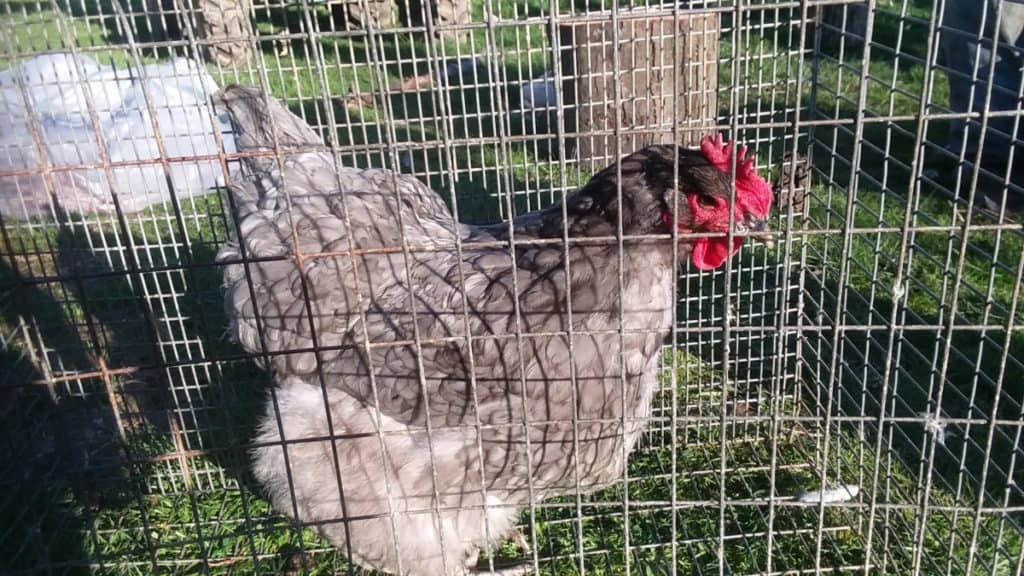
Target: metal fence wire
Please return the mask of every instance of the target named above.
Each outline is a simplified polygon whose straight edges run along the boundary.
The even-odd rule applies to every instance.
[[[535,574],[1023,574],[1021,431],[1024,420],[1024,346],[1020,302],[1024,244],[1014,155],[1021,142],[1021,9],[1007,0],[728,1],[486,0],[0,0],[0,439],[0,573],[220,574],[365,573],[367,534],[378,529],[406,573],[428,573],[426,556],[463,546],[432,527],[458,510],[476,510],[492,539],[480,549],[477,571],[519,566]],[[436,239],[406,237],[407,221],[371,251],[313,224],[330,211],[346,215],[345,230],[374,225],[343,167],[387,168],[431,187],[462,223],[493,223],[559,203],[600,169],[650,143],[696,143],[715,132],[748,147],[759,171],[776,189],[770,218],[774,247],[751,242],[712,271],[675,257],[660,358],[643,377],[655,386],[649,415],[627,409],[628,343],[638,338],[621,311],[657,287],[636,285],[652,264],[632,260],[622,218],[603,238],[611,273],[571,287],[549,279],[550,305],[571,320],[540,335],[520,273],[505,276],[508,329],[478,330],[480,290],[455,266],[452,332],[440,332],[423,302],[434,285],[401,274],[478,253],[473,238],[439,226]],[[544,429],[516,391],[515,421],[481,421],[480,397],[495,378],[511,392],[553,375],[481,365],[480,355],[556,341],[569,343],[558,372],[572,391],[554,411],[577,444],[565,452],[574,479],[555,491],[544,474]],[[399,266],[395,310],[326,304],[310,273],[283,288],[270,282],[273,270],[322,263],[335,272],[375,257]],[[314,132],[315,142],[303,141],[274,115],[255,120],[271,144],[252,148],[214,93],[233,82],[255,87],[283,104]],[[296,308],[258,311],[250,348],[236,343],[238,315],[224,284],[241,289],[240,303],[284,290]],[[579,374],[583,360],[616,366],[605,423],[579,417],[593,392]],[[335,507],[371,488],[389,499],[381,516],[295,514],[316,495]],[[289,392],[298,373],[329,423],[327,437],[281,439],[306,423]],[[526,462],[483,470],[488,433],[515,426]],[[617,433],[599,460],[627,463],[593,489],[582,428]],[[364,475],[349,445],[397,446],[419,442],[394,454],[396,472]],[[489,249],[525,269],[543,249],[498,226]],[[347,409],[346,377],[335,370],[346,352],[360,385],[396,393]],[[320,157],[336,204],[299,197],[314,176],[295,167]],[[448,344],[468,351],[468,369],[427,375],[424,364]],[[272,497],[252,466],[266,452],[286,455],[274,473],[289,479]],[[599,331],[585,323],[589,294],[621,296]],[[396,203],[416,188],[410,179],[371,177],[369,188]],[[222,247],[257,231],[268,234],[265,250],[217,260]],[[395,511],[412,469],[418,470],[419,509]],[[349,433],[384,403],[402,401],[408,411]],[[452,468],[482,491],[452,505]],[[292,234],[301,250],[280,252],[291,238],[254,230],[253,214]],[[364,268],[356,296],[370,303],[381,272]],[[556,257],[580,249],[562,228],[548,240]],[[269,198],[247,208],[238,184],[257,181]],[[467,411],[457,418],[430,407],[450,400],[459,396]],[[472,562],[448,554],[439,573],[460,574]],[[373,313],[401,327],[375,341]],[[287,330],[303,333],[308,347],[281,348]],[[509,504],[493,494],[507,483],[525,496]],[[452,437],[472,456],[453,467]],[[422,539],[388,535],[423,525]],[[743,238],[734,213],[728,238]],[[319,441],[321,459],[300,457]]]

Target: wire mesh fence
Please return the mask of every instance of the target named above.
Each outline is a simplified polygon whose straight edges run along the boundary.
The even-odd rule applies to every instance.
[[[1022,422],[1019,302],[1024,245],[1017,204],[1021,183],[1013,166],[1021,92],[1016,4],[997,1],[982,9],[963,1],[685,3],[473,0],[312,2],[0,0],[0,93],[0,335],[3,349],[0,538],[5,573],[361,573],[350,548],[323,535],[363,529],[344,517],[297,521],[271,503],[252,471],[259,422],[287,373],[273,354],[248,352],[228,336],[236,319],[225,305],[225,265],[216,254],[240,234],[239,197],[226,186],[253,176],[240,166],[250,160],[287,163],[309,152],[284,142],[253,154],[211,95],[230,83],[252,84],[280,101],[314,130],[335,167],[386,168],[414,177],[437,192],[462,223],[491,223],[557,204],[602,168],[652,142],[696,144],[703,134],[721,132],[756,151],[757,168],[777,184],[772,219],[775,247],[750,243],[712,272],[673,259],[673,300],[644,431],[614,482],[599,490],[544,494],[530,479],[529,498],[510,509],[527,545],[501,540],[483,546],[482,570],[519,562],[542,574],[1024,574],[1018,457]],[[339,348],[311,323],[314,345],[282,356],[322,358]],[[412,262],[430,261],[441,249],[420,250],[401,235],[387,247]],[[521,326],[503,335],[474,334],[483,344],[537,337]],[[437,337],[415,320],[414,359]],[[604,332],[626,339],[621,312]],[[621,274],[604,279],[616,294],[630,279]],[[523,246],[499,237],[502,252],[522,255]],[[351,257],[348,245],[313,258]],[[419,454],[435,474],[441,455]],[[623,258],[622,227],[609,240]],[[413,366],[409,387],[426,385]],[[264,261],[243,254],[246,270]],[[358,440],[339,435],[333,449]]]

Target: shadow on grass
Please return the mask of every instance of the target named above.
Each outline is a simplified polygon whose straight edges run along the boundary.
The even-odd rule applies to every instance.
[[[237,363],[221,369],[213,362],[219,354],[240,354],[222,339],[226,324],[221,305],[209,305],[213,294],[219,301],[220,269],[212,266],[193,268],[194,275],[154,272],[127,273],[122,259],[131,249],[110,231],[63,225],[37,257],[44,267],[20,276],[8,258],[0,262],[0,279],[9,286],[2,311],[2,323],[26,335],[15,343],[23,358],[5,358],[4,407],[5,450],[11,467],[2,477],[15,483],[0,513],[13,519],[3,541],[5,556],[29,571],[62,564],[71,572],[130,561],[148,563],[155,572],[169,533],[158,502],[170,482],[193,505],[181,507],[181,523],[200,526],[219,513],[196,506],[201,487],[211,482],[204,459],[225,471],[242,492],[259,493],[249,477],[246,450],[261,408],[267,379],[262,373]],[[156,267],[182,265],[146,245],[145,232],[135,228],[129,232],[137,251],[132,257]],[[192,263],[211,264],[213,252],[202,245],[191,254]],[[114,517],[123,531],[116,539],[97,531]],[[250,514],[245,514],[248,530],[259,531]],[[195,561],[205,563],[208,558],[197,549]],[[116,246],[108,253],[96,247],[101,245]],[[61,279],[40,282],[38,275]],[[167,362],[178,362],[174,367],[160,367]]]
[[[70,448],[76,444],[92,452],[105,452],[101,446],[85,446],[69,429],[68,420],[90,413],[89,428],[94,437],[108,436],[112,429],[111,414],[100,403],[71,398],[58,402],[57,391],[39,383],[46,380],[30,357],[31,344],[20,341],[27,336],[20,319],[31,318],[32,308],[22,307],[27,301],[54,310],[60,307],[55,300],[41,293],[27,299],[13,281],[13,271],[0,259],[0,315],[11,332],[4,337],[9,338],[0,354],[0,407],[0,477],[0,552],[9,573],[34,573],[44,570],[65,574],[88,574],[86,540],[90,524],[87,503],[96,501],[92,484],[87,481],[82,491],[82,453]],[[79,345],[73,354],[85,352]]]
[[[917,422],[888,422],[882,434],[893,434],[893,441],[884,444],[883,451],[891,450],[914,475],[932,447],[936,450],[933,468],[943,487],[951,493],[963,493],[964,503],[972,502],[979,489],[984,491],[986,505],[1003,506],[1004,494],[1010,506],[1024,502],[1024,497],[1017,488],[1024,480],[1024,474],[1013,462],[1023,454],[1015,439],[1016,428],[1006,424],[994,426],[991,450],[985,450],[990,420],[1015,421],[1020,415],[1020,398],[1024,397],[1024,370],[1015,359],[1024,357],[1024,335],[1014,334],[1010,340],[1001,393],[995,394],[995,381],[1001,371],[1005,330],[990,331],[983,339],[977,330],[955,329],[948,344],[950,354],[941,407],[937,407],[941,357],[947,346],[941,330],[906,330],[898,333],[888,383],[882,380],[891,329],[884,328],[893,307],[891,299],[876,291],[869,305],[866,290],[852,290],[839,318],[835,318],[837,286],[832,269],[822,285],[816,276],[809,277],[808,292],[818,296],[810,298],[809,316],[822,315],[827,325],[862,326],[873,325],[881,327],[870,332],[850,329],[839,338],[838,371],[825,381],[836,392],[833,413],[874,419],[884,412],[886,418],[910,418]],[[805,359],[808,365],[821,367],[832,359],[832,333],[824,332],[819,353]],[[939,325],[944,319],[917,309],[900,321],[910,325]],[[974,419],[974,425],[943,423],[947,418]],[[927,415],[941,414],[934,428],[924,425]],[[869,443],[872,447],[879,432],[872,422]],[[824,390],[811,391],[810,399],[824,400]],[[881,406],[883,386],[889,387],[887,405]],[[986,485],[981,486],[982,471],[987,468]],[[912,502],[917,494],[902,495]],[[1005,321],[992,317],[991,324]]]

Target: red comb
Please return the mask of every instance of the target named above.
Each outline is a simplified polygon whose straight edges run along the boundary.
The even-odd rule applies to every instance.
[[[734,148],[733,143],[725,144],[721,134],[717,134],[713,137],[705,135],[700,144],[702,152],[707,159],[719,169],[727,172],[731,170],[730,163]],[[757,175],[753,157],[747,157],[747,146],[740,145],[738,153],[736,175],[737,180],[744,180]]]
[[[752,208],[764,215],[769,211],[771,200],[771,187],[757,174],[754,156],[747,157],[748,150],[746,146],[740,145],[736,161],[736,189],[748,191],[744,196],[754,196],[742,199],[752,204]],[[705,136],[701,141],[701,150],[706,159],[720,170],[727,173],[731,171],[731,161],[734,150],[734,143],[725,143],[720,133],[713,136]]]

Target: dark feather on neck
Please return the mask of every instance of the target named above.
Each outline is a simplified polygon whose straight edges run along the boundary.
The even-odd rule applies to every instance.
[[[656,233],[660,231],[662,213],[666,207],[667,191],[672,188],[676,147],[669,145],[656,145],[645,148],[622,159],[620,168],[614,163],[596,174],[580,189],[568,195],[564,201],[564,216],[562,203],[557,203],[544,209],[519,216],[512,221],[516,236],[535,238],[559,238],[563,236],[563,222],[567,224],[569,237],[593,237],[616,236],[618,228],[618,219],[621,212],[623,230],[626,235]],[[699,151],[678,148],[679,176],[680,187],[685,190],[702,184],[704,179],[701,172],[708,169],[711,176],[716,172]],[[507,240],[509,235],[507,221],[480,228],[496,238]],[[620,181],[621,185],[621,210],[620,205]]]

